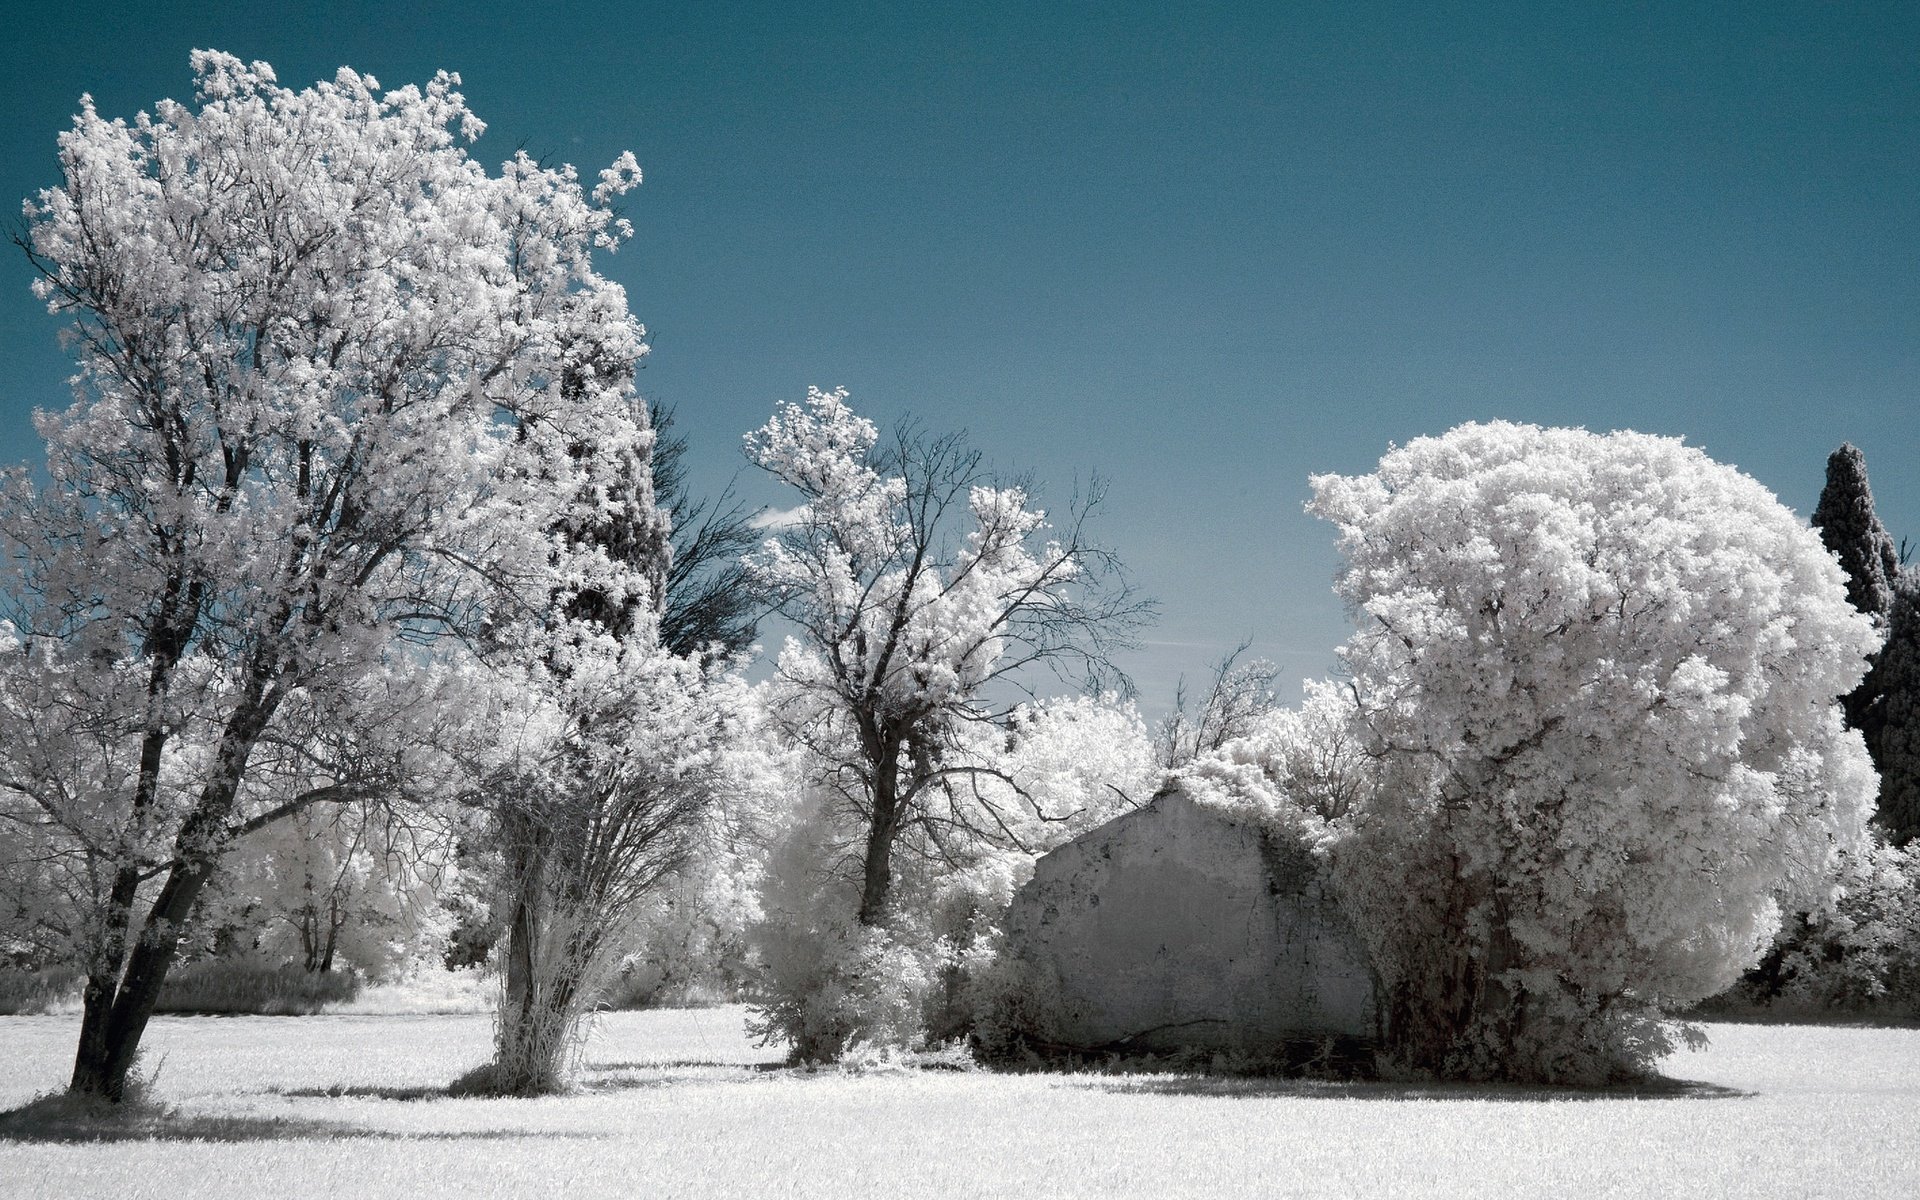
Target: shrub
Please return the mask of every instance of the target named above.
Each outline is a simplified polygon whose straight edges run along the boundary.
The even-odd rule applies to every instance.
[[[815,803],[772,854],[762,896],[763,918],[750,932],[757,974],[752,994],[757,1033],[765,1040],[786,1039],[797,1062],[834,1062],[857,1045],[912,1054],[970,1035],[984,993],[977,982],[993,961],[1001,941],[999,927],[1016,887],[1031,875],[1034,853],[973,846],[971,862],[915,860],[897,874],[885,919],[877,925],[860,925],[855,912],[859,881],[832,869],[841,856],[834,848],[841,831],[829,807]]]
[[[167,977],[155,1009],[157,1013],[204,1014],[304,1015],[319,1012],[326,1004],[350,1001],[358,991],[359,979],[348,971],[308,972],[295,965],[271,965],[255,960],[206,959],[176,969]]]
[[[56,967],[38,970],[15,967],[0,967],[0,1015],[32,1015],[50,1012],[64,1002],[76,999],[82,980],[79,972],[73,968]]]
[[[768,978],[775,985],[758,999],[750,1028],[764,1043],[788,1040],[794,1061],[805,1063],[836,1062],[859,1047],[913,1051],[928,1046],[926,1008],[938,972],[916,938],[889,929],[851,923],[822,935],[767,939]]]
[[[1866,1017],[1906,1021],[1920,1019],[1920,843],[1898,848],[1878,839],[1862,851],[1843,856],[1836,876],[1837,894],[1832,904],[1798,917],[1782,933],[1763,963],[1730,991],[1702,1006],[1707,1013],[1799,1019]]]
[[[968,973],[969,997],[973,1015],[972,1043],[983,1060],[1002,1066],[1032,1065],[1053,1059],[1059,1044],[1058,1030],[1062,1005],[1056,973],[1037,966],[1024,954],[1006,951],[1003,938],[981,948],[978,961]]]
[[[1664,1017],[1728,987],[1770,943],[1783,905],[1812,904],[1827,887],[1835,852],[1861,844],[1876,782],[1859,733],[1843,730],[1834,697],[1857,686],[1880,635],[1848,602],[1840,568],[1816,535],[1757,482],[1672,439],[1493,423],[1466,426],[1389,451],[1372,476],[1317,476],[1311,511],[1336,523],[1346,561],[1335,585],[1359,623],[1342,652],[1360,748],[1382,766],[1382,783],[1333,855],[1343,894],[1386,986],[1390,1053],[1408,1071],[1460,1078],[1593,1084],[1648,1071],[1671,1041]]]

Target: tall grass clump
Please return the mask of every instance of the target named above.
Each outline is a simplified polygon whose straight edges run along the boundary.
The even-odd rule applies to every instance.
[[[18,967],[0,967],[0,1016],[17,1015],[34,1015],[48,1013],[65,1001],[77,999],[81,978],[79,972],[71,968],[53,967],[37,970]]]
[[[207,959],[178,968],[168,976],[155,1009],[158,1013],[217,1015],[245,1014],[262,1015],[308,1015],[320,1012],[325,1005],[352,1000],[360,987],[357,977],[346,971],[309,972],[294,964],[272,965],[260,962]]]

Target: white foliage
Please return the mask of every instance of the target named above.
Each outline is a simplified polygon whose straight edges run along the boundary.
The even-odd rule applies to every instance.
[[[1218,809],[1232,820],[1290,831],[1318,853],[1326,853],[1351,834],[1360,818],[1375,801],[1379,782],[1378,761],[1368,753],[1355,723],[1355,710],[1349,694],[1331,683],[1308,680],[1304,702],[1298,709],[1272,709],[1255,719],[1252,731],[1197,759],[1176,774],[1183,792],[1200,804]]]
[[[619,472],[592,468],[644,456],[652,434],[632,416],[631,363],[646,349],[620,288],[594,273],[591,254],[626,235],[604,203],[637,175],[623,158],[590,202],[571,168],[547,169],[518,154],[491,176],[459,146],[482,131],[450,75],[386,92],[351,69],[299,92],[279,86],[267,65],[195,51],[196,104],[164,101],[130,121],[102,118],[88,98],[59,144],[64,181],[26,204],[26,244],[48,309],[67,318],[79,365],[72,407],[35,418],[48,447],[47,487],[12,471],[0,496],[7,613],[24,647],[9,671],[59,674],[24,689],[63,688],[101,766],[92,804],[111,833],[88,846],[108,903],[88,995],[87,1046],[112,1002],[136,1011],[149,1001],[198,892],[228,841],[255,821],[295,812],[301,794],[278,786],[299,765],[315,721],[372,734],[374,749],[308,765],[312,794],[364,794],[415,773],[400,735],[458,718],[458,706],[402,718],[399,680],[421,668],[424,643],[450,629],[470,635],[566,590],[644,599],[648,590],[592,547],[553,543],[549,532],[620,501],[592,485]],[[143,935],[131,916],[137,879],[166,879]],[[35,760],[16,759],[16,793],[46,812]],[[111,979],[131,931],[138,987],[117,999]],[[84,1087],[116,1090],[127,1046]],[[275,786],[257,785],[269,757]]]
[[[803,755],[772,735],[765,718],[765,684],[737,691],[729,715],[734,732],[715,766],[714,801],[702,814],[685,862],[650,893],[637,918],[638,942],[622,966],[621,992],[630,999],[651,1002],[736,996],[747,984],[753,968],[749,932],[763,917],[762,897],[772,852],[796,817],[794,791],[806,768]]]
[[[1382,766],[1380,786],[1340,856],[1381,969],[1394,988],[1403,1050],[1420,1065],[1445,1071],[1574,1079],[1644,1064],[1665,1043],[1645,1021],[1725,988],[1772,938],[1782,900],[1806,902],[1827,886],[1836,853],[1859,845],[1876,784],[1858,735],[1844,731],[1833,699],[1856,685],[1878,636],[1848,604],[1838,568],[1817,537],[1753,480],[1670,438],[1496,424],[1470,425],[1390,451],[1371,476],[1316,476],[1311,511],[1337,524],[1346,561],[1335,585],[1359,623],[1344,650],[1362,745]]]
[[[1832,903],[1798,919],[1797,927],[1775,948],[1779,958],[1772,972],[1776,998],[1785,1008],[1819,1012],[1862,1010],[1907,1018],[1920,1014],[1920,846],[1896,847],[1876,838],[1866,846],[1843,856],[1837,876],[1838,891]]]
[[[762,468],[799,491],[807,502],[802,514],[749,561],[765,585],[805,612],[811,642],[790,640],[781,656],[781,675],[808,689],[845,692],[857,688],[883,722],[913,718],[967,698],[1003,667],[1008,635],[1018,633],[1022,608],[1041,612],[1064,604],[1064,590],[1080,572],[1079,555],[1053,542],[1033,544],[1045,525],[1045,513],[1027,507],[1023,489],[963,484],[969,523],[951,556],[942,556],[934,508],[958,499],[898,475],[883,475],[873,460],[878,431],[846,405],[844,390],[829,393],[810,388],[806,406],[785,404],[765,427],[748,437],[748,455]]]
[[[1037,856],[1149,799],[1160,777],[1146,728],[1132,705],[1080,697],[1022,706],[1011,715],[1006,731],[984,726],[948,752],[948,761],[978,768],[949,775],[947,785],[929,790],[922,819],[903,831],[894,858],[893,902],[883,923],[859,924],[863,820],[817,759],[801,779],[811,780],[796,819],[781,832],[766,868],[762,919],[752,932],[766,983],[757,1001],[762,1031],[791,1041],[800,1059],[835,1060],[857,1043],[910,1049],[964,1033],[975,1017],[975,986],[998,952],[1002,924],[1015,891],[1031,877]]]
[[[1086,679],[1101,676],[1108,651],[1145,615],[1119,580],[1112,557],[1083,541],[1080,522],[1098,490],[1056,531],[1020,487],[998,486],[959,439],[903,434],[883,449],[875,425],[851,412],[843,393],[811,389],[804,405],[787,404],[746,441],[749,459],[799,492],[801,501],[748,563],[784,615],[799,627],[780,655],[768,713],[780,736],[808,756],[804,813],[770,877],[769,896],[805,897],[805,913],[768,901],[769,1020],[807,1056],[837,1057],[855,1039],[891,1038],[921,1026],[922,1017],[872,1011],[831,1018],[809,999],[837,969],[858,973],[891,954],[915,956],[929,985],[952,983],[954,954],[987,935],[1019,872],[1017,862],[1107,799],[1073,799],[1071,813],[1050,808],[1100,772],[1045,774],[1028,789],[1006,762],[1008,703],[1033,667]],[[836,984],[828,990],[859,1010],[901,993]],[[1131,764],[1110,773],[1124,787],[1134,787]],[[955,1006],[922,1000],[925,1011]]]
[[[391,981],[423,963],[438,968],[453,919],[439,898],[458,883],[451,836],[420,823],[386,824],[374,812],[355,806],[326,804],[307,807],[240,840],[222,864],[222,871],[203,900],[217,896],[216,910],[205,914],[205,923],[269,960],[314,969],[352,970],[372,981]],[[216,941],[212,949],[223,954],[230,948]]]

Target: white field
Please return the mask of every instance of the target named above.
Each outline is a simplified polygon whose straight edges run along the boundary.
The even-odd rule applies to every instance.
[[[1712,1047],[1668,1060],[1668,1074],[1699,1085],[1664,1095],[1593,1095],[1224,1080],[946,1072],[806,1073],[777,1068],[777,1053],[750,1045],[739,1008],[609,1014],[589,1047],[579,1094],[536,1100],[449,1099],[434,1093],[488,1054],[489,1019],[476,1014],[156,1019],[148,1037],[163,1099],[177,1107],[159,1137],[87,1143],[0,1140],[0,1195],[148,1197],[691,1196],[1579,1196],[1875,1197],[1920,1195],[1920,1030],[1711,1025]],[[0,1018],[0,1110],[14,1107],[63,1080],[76,1028],[72,1016]]]

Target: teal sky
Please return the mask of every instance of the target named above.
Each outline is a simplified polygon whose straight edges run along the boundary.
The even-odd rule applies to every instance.
[[[640,236],[607,264],[653,335],[642,388],[677,406],[701,482],[717,489],[741,466],[740,436],[810,384],[850,387],[856,407],[883,422],[910,411],[933,429],[964,427],[997,464],[1033,471],[1056,500],[1094,470],[1113,488],[1098,529],[1165,609],[1152,643],[1129,661],[1149,710],[1243,636],[1295,678],[1327,672],[1347,624],[1331,592],[1332,530],[1300,514],[1310,472],[1368,470],[1388,444],[1487,417],[1677,434],[1750,472],[1802,514],[1813,508],[1828,451],[1845,439],[1866,450],[1882,515],[1897,537],[1920,532],[1920,6],[1908,4],[1180,4],[951,5],[9,4],[2,194],[17,200],[57,180],[54,140],[86,91],[110,117],[191,93],[188,50],[206,46],[273,63],[282,83],[299,87],[347,63],[394,87],[452,68],[489,130],[473,151],[494,164],[518,147],[594,171],[630,148],[647,176],[627,206]],[[18,253],[0,269],[0,461],[35,457],[31,409],[65,404],[67,366]],[[754,500],[783,499],[743,477]]]

